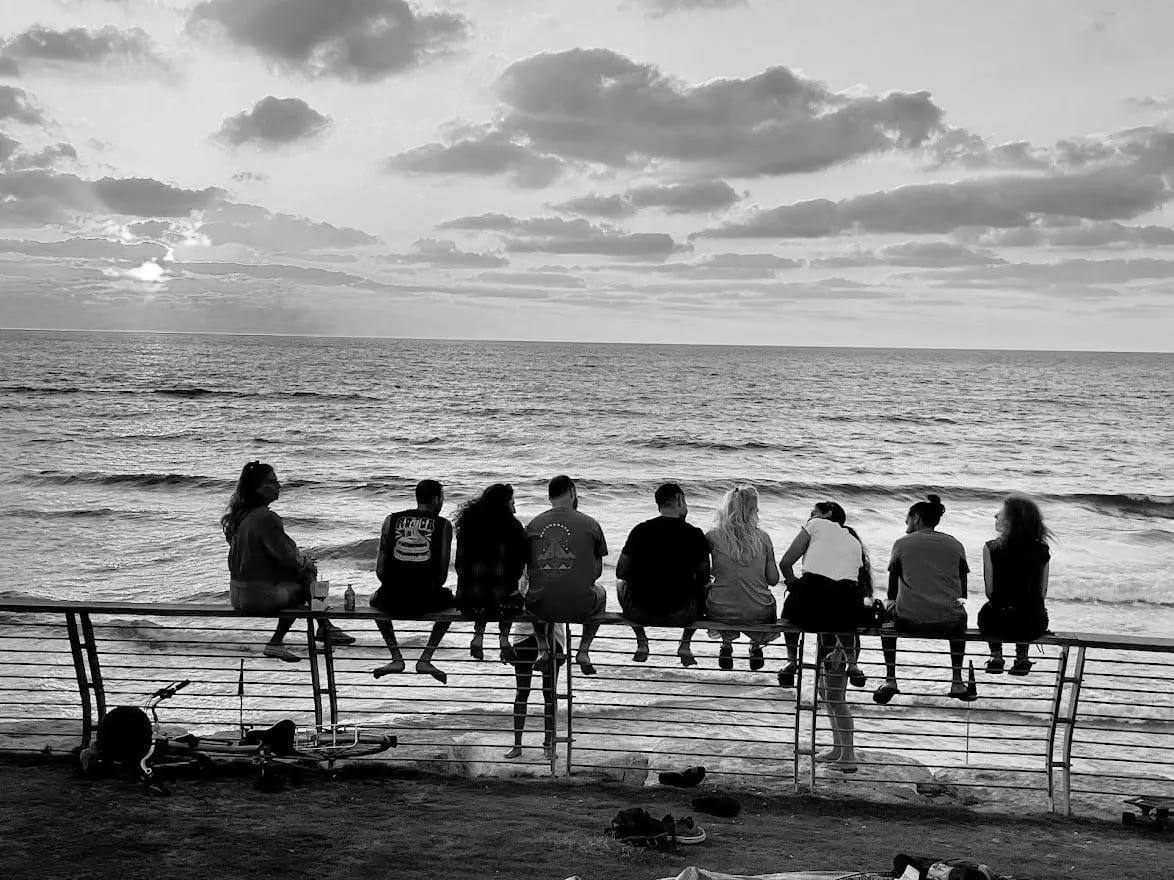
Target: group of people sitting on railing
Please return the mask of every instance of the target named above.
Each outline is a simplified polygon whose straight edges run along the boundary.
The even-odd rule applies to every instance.
[[[654,493],[659,515],[633,527],[616,565],[618,600],[637,637],[633,661],[644,662],[650,654],[645,626],[682,627],[677,654],[683,666],[696,665],[691,646],[697,621],[707,621],[712,637],[720,638],[719,667],[733,669],[733,643],[742,631],[749,637],[749,669],[764,668],[763,646],[778,634],[758,628],[779,622],[772,588],[782,579],[786,588],[781,621],[821,635],[818,653],[828,670],[837,670],[856,687],[865,686],[855,629],[876,623],[870,557],[839,503],[819,501],[777,564],[771,538],[759,526],[758,494],[753,486],[737,486],[723,495],[709,533],[689,524],[686,495],[677,483],[664,483]],[[416,486],[416,507],[387,516],[382,527],[375,571],[380,584],[369,603],[388,616],[376,621],[392,658],[373,672],[377,678],[406,669],[391,621],[457,608],[475,623],[471,654],[481,660],[487,621],[498,620],[501,659],[515,665],[520,695],[534,665],[550,675],[552,652],[545,627],[513,621],[524,611],[543,622],[583,624],[576,660],[585,675],[595,674],[589,651],[607,601],[599,580],[608,548],[600,523],[580,510],[575,480],[561,474],[548,482],[550,507],[523,526],[516,516],[512,486],[496,483],[458,509],[452,524],[440,515],[445,499],[441,483],[425,479]],[[1007,496],[995,517],[995,537],[983,546],[986,601],[978,616],[979,630],[991,640],[987,672],[1003,672],[1002,640],[1017,642],[1011,675],[1029,673],[1028,643],[1047,632],[1048,531],[1036,503],[1023,495]],[[317,568],[286,534],[280,517],[268,508],[279,496],[280,484],[272,466],[256,461],[245,464],[221,524],[229,544],[230,596],[234,609],[267,614],[307,605]],[[946,509],[937,495],[909,507],[905,534],[894,543],[888,566],[888,611],[896,634],[958,636],[966,630],[967,559],[960,541],[936,529]],[[898,693],[895,634],[881,636],[886,675],[872,698],[883,705]],[[952,679],[949,697],[974,701],[975,687],[963,679],[964,638],[950,639]],[[451,622],[435,622],[415,669],[446,682],[432,660]],[[780,686],[793,688],[799,665],[799,633],[786,632],[787,663],[777,672]],[[282,644],[294,618],[280,618],[263,654],[290,662],[301,658]],[[324,620],[315,638],[348,645],[355,639]],[[454,532],[456,591],[446,588]],[[525,626],[524,639],[511,643],[511,630]]]

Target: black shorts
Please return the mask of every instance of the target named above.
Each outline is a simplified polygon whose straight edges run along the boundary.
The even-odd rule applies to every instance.
[[[409,617],[440,612],[454,607],[455,599],[451,590],[443,587],[421,592],[401,591],[393,591],[382,585],[370,598],[369,602],[372,607],[393,617]]]
[[[1049,619],[1046,611],[1042,606],[1033,608],[1020,608],[1013,606],[997,606],[987,601],[979,611],[977,621],[980,632],[989,638],[1007,641],[1028,642],[1036,640],[1048,631]]]

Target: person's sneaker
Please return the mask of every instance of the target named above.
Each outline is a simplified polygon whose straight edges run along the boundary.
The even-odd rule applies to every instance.
[[[348,645],[353,644],[357,639],[334,625],[331,624],[326,627],[319,627],[315,640],[324,644],[328,636],[332,645]]]
[[[985,671],[989,674],[1003,674],[1005,667],[1005,659],[1001,656],[992,657],[986,662]]]
[[[628,808],[618,812],[607,830],[618,842],[640,846],[659,846],[671,842],[675,829],[675,823],[670,815],[661,820],[655,819],[642,808]]]
[[[704,842],[707,836],[705,831],[694,823],[692,817],[686,817],[676,821],[674,835],[676,842],[683,845],[695,845]],[[671,817],[666,817],[666,820],[671,820]]]
[[[1008,673],[1013,676],[1025,676],[1029,674],[1033,665],[1032,661],[1025,657],[1017,657]]]
[[[797,669],[797,665],[790,662],[778,672],[778,682],[781,687],[786,688],[794,688]]]
[[[279,644],[266,644],[263,650],[264,656],[289,662],[299,662],[302,658],[284,646]]]

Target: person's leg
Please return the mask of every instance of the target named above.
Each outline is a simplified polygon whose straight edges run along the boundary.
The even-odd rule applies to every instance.
[[[430,675],[443,684],[447,682],[447,675],[432,663],[432,659],[441,641],[451,626],[450,621],[437,621],[433,626],[426,644],[416,665],[416,672]]]
[[[528,699],[531,687],[533,664],[527,660],[515,662],[513,665],[516,682],[516,690],[513,705],[513,747],[503,756],[508,759],[518,758],[522,753],[522,740],[525,724]]]
[[[720,669],[727,670],[733,670],[733,643],[736,639],[738,635],[738,631],[734,630],[726,630],[724,629],[719,631],[720,638],[722,643],[719,649],[718,660]]]
[[[640,625],[633,625],[632,628],[636,639],[637,645],[636,649],[632,657],[633,661],[642,663],[647,661],[649,657],[649,643],[645,628]]]
[[[786,631],[784,635],[787,657],[787,663],[778,671],[778,679],[780,686],[792,689],[795,685],[795,676],[799,667],[799,659],[798,650],[801,636],[800,632]]]
[[[513,663],[516,658],[515,652],[510,641],[510,634],[512,626],[512,622],[508,619],[499,620],[499,653],[502,661],[508,663]],[[535,627],[536,634],[543,629],[541,624]],[[542,640],[541,636],[535,636],[540,646]]]
[[[1016,643],[1016,657],[1011,670],[1011,674],[1020,676],[1029,674],[1032,666],[1033,665],[1028,655],[1029,643]]]
[[[682,635],[677,652],[681,665],[685,667],[690,667],[697,664],[691,649],[691,641],[696,629],[694,628],[686,628],[682,630]]]
[[[549,663],[541,668],[542,688],[544,707],[544,729],[543,752],[545,758],[550,759],[554,748],[555,710],[556,712],[555,693],[556,679],[554,674],[555,664]]]
[[[483,642],[484,634],[487,624],[486,620],[476,620],[474,624],[474,632],[470,644],[470,654],[473,659],[480,660],[484,660]]]
[[[859,634],[841,642],[848,663],[847,674],[850,682],[857,687],[863,687],[866,682],[866,677],[859,665],[859,657],[861,646]]]
[[[378,629],[391,655],[391,661],[375,669],[372,674],[376,678],[380,678],[386,675],[403,672],[406,667],[398,645],[392,620],[379,618],[375,621]]]
[[[846,698],[847,676],[838,659],[835,663],[829,664],[832,668],[825,667],[821,676],[821,694],[824,701],[824,707],[831,726],[833,741],[833,748],[816,759],[831,764],[833,769],[843,772],[853,772],[857,769],[856,756],[854,749],[854,723],[852,714]]]
[[[584,623],[576,657],[576,661],[584,675],[594,675],[596,670],[592,663],[589,652],[594,639],[599,629],[599,624],[593,623]]]
[[[283,644],[284,637],[290,631],[296,619],[292,617],[279,617],[274,632],[268,643],[275,646]]]
[[[988,641],[989,655],[989,659],[986,664],[986,672],[996,674],[1004,672],[1005,662],[1003,654],[1003,643],[1000,641]]]
[[[886,673],[884,682],[874,691],[873,700],[879,704],[887,704],[899,690],[896,674],[897,640],[896,636],[881,636],[881,643]]]

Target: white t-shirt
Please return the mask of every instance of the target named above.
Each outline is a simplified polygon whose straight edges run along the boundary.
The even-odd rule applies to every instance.
[[[861,544],[847,529],[829,520],[813,517],[804,526],[810,537],[810,542],[803,559],[803,572],[818,574],[833,580],[857,580],[863,561]]]

